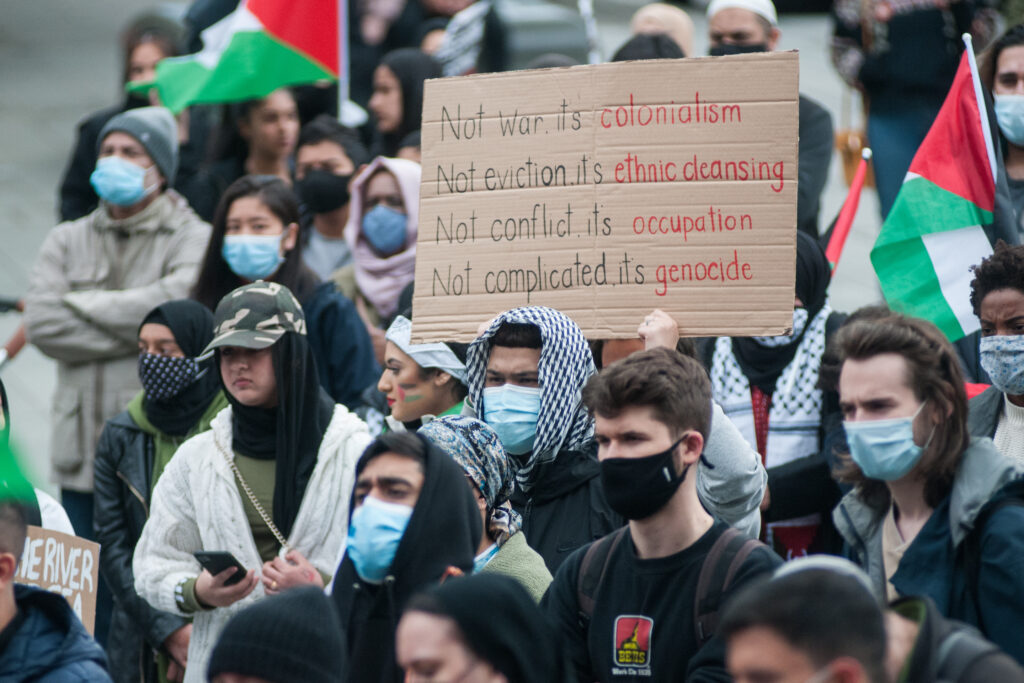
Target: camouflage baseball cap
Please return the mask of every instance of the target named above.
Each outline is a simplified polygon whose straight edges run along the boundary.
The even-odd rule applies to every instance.
[[[253,349],[261,349],[271,346],[287,332],[306,335],[306,325],[302,308],[289,289],[277,283],[261,281],[237,288],[222,298],[217,307],[214,316],[214,338],[200,355],[199,359],[209,358],[217,347],[234,346]]]

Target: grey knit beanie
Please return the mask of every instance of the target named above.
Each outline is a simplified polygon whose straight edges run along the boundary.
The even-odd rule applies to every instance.
[[[174,183],[178,162],[178,133],[176,121],[170,111],[163,107],[150,106],[127,110],[113,117],[102,129],[98,138],[97,153],[108,134],[116,131],[126,133],[136,139],[146,150],[170,186]]]

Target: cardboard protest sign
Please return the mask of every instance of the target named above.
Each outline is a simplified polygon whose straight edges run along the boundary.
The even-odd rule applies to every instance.
[[[414,340],[472,340],[479,325],[504,310],[523,305],[549,305],[571,316],[590,338],[635,338],[638,325],[648,311],[659,307],[675,317],[685,335],[765,335],[782,333],[791,326],[794,297],[798,126],[798,56],[794,51],[713,58],[632,62],[432,80],[426,83],[422,130],[423,165],[414,302]]]
[[[28,526],[28,535],[15,580],[19,583],[33,585],[65,596],[72,608],[90,634],[94,631],[96,608],[100,545],[78,537],[34,526]]]

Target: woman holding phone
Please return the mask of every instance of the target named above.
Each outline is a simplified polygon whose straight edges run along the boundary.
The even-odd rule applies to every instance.
[[[233,614],[262,597],[301,584],[323,585],[334,569],[347,533],[348,506],[356,462],[371,439],[365,424],[343,406],[335,404],[320,387],[314,358],[308,344],[303,310],[289,290],[280,284],[258,281],[231,292],[220,301],[215,314],[215,335],[201,357],[213,355],[230,405],[215,417],[209,431],[185,442],[168,465],[153,492],[152,509],[133,559],[136,591],[157,609],[194,617],[185,682],[203,681],[210,652],[223,626]],[[212,573],[202,567],[195,554],[205,557],[230,555],[245,571],[239,581],[236,565]]]

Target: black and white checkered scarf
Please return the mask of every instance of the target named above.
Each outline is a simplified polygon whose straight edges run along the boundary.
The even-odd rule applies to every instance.
[[[538,371],[541,388],[541,405],[533,451],[517,471],[517,479],[523,491],[528,491],[535,482],[538,465],[555,460],[560,451],[581,449],[593,437],[593,423],[582,403],[582,390],[587,381],[596,371],[590,349],[579,327],[564,314],[552,308],[534,306],[513,309],[502,314],[493,320],[487,330],[470,346],[467,356],[467,381],[470,403],[479,415],[483,415],[483,393],[487,364],[491,348],[491,338],[504,322],[530,324],[540,328],[542,344]]]

